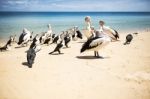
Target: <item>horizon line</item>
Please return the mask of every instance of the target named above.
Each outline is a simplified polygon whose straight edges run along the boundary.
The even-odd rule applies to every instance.
[[[134,12],[139,13],[145,12],[150,13],[150,11],[0,11],[1,12],[91,12],[89,13],[94,12],[107,12],[105,13],[109,12],[108,13],[112,12],[116,13],[114,12],[120,13],[118,12],[123,13],[129,12],[134,13]]]

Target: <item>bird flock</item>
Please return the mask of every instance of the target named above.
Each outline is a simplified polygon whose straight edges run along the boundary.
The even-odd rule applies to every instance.
[[[26,47],[30,46],[29,47],[29,48],[27,52],[27,57],[28,65],[31,69],[33,62],[34,64],[34,60],[36,56],[36,53],[40,51],[42,49],[41,46],[42,45],[47,45],[56,44],[56,45],[55,49],[51,52],[49,52],[49,54],[53,54],[54,52],[58,52],[58,54],[61,54],[61,48],[65,47],[68,48],[71,46],[69,45],[71,41],[77,41],[79,39],[83,39],[83,36],[81,32],[76,25],[75,27],[65,30],[67,31],[62,31],[61,33],[57,35],[53,33],[52,29],[50,24],[48,24],[48,28],[47,32],[44,32],[40,34],[36,34],[33,38],[33,32],[30,32],[28,29],[24,28],[21,34],[20,34],[18,42],[17,42],[16,37],[16,35],[12,36],[10,36],[10,38],[6,44],[2,47],[1,46],[0,51],[7,51],[11,50],[11,48],[12,44],[17,43],[17,44],[19,46],[15,48]]]
[[[94,51],[94,57],[99,58],[103,58],[103,57],[99,55],[98,51],[102,48],[109,44],[110,42],[114,41],[118,41],[119,37],[119,35],[117,31],[111,28],[104,26],[104,22],[103,21],[99,21],[100,27],[101,25],[100,29],[96,30],[90,23],[90,17],[86,17],[85,20],[86,24],[87,24],[86,29],[87,30],[82,33],[81,32],[77,26],[68,29],[58,34],[57,35],[53,33],[52,28],[50,24],[47,25],[48,29],[47,31],[40,34],[36,34],[33,38],[33,32],[31,32],[27,29],[25,27],[20,35],[17,43],[16,37],[16,35],[10,37],[8,41],[4,46],[0,48],[0,51],[12,50],[11,49],[12,44],[16,43],[18,44],[18,47],[27,47],[29,44],[29,48],[27,51],[27,59],[28,67],[31,68],[33,64],[37,53],[42,49],[41,46],[42,45],[47,45],[56,44],[56,46],[53,51],[49,52],[49,54],[52,54],[58,52],[58,54],[62,54],[61,49],[64,47],[69,48],[70,46],[70,42],[72,41],[76,41],[79,39],[83,39],[83,37],[84,35],[87,39],[83,44],[80,51],[81,53],[87,51]],[[128,34],[126,37],[126,41],[125,41],[124,45],[128,44],[132,41],[133,37],[132,34]]]

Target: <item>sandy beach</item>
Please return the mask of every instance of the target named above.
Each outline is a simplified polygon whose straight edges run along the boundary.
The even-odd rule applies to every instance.
[[[49,55],[48,53],[53,50],[56,45],[54,44],[49,46],[45,45],[42,45],[42,49],[39,53],[38,51],[33,68],[29,68],[22,63],[27,62],[26,57],[26,52],[28,47],[19,48],[15,48],[17,44],[13,45],[12,50],[4,52],[0,52],[0,99],[150,99],[150,45],[150,32],[145,32],[145,31],[134,36],[133,40],[130,45],[123,45],[125,39],[126,33],[120,33],[120,41],[111,43],[103,49],[99,51],[100,55],[104,57],[104,59],[97,59],[93,57],[94,53],[92,51],[81,53],[80,54],[80,50],[84,40],[73,41],[70,45],[72,47],[61,49],[64,54],[58,55]],[[4,45],[1,42],[0,46]]]

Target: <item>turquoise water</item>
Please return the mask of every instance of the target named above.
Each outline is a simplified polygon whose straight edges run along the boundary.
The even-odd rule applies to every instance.
[[[108,26],[109,26],[119,31],[119,32],[126,31],[136,31],[148,28],[150,28],[150,13],[148,12],[139,12],[141,13],[135,12],[0,12],[0,39],[7,38],[10,36],[8,35],[16,34],[18,37],[22,31],[23,28],[26,28],[35,33],[40,33],[46,31],[47,31],[47,24],[51,24],[53,31],[57,34],[66,29],[70,28],[74,26],[78,26],[80,28],[78,29],[83,29],[84,25],[84,17],[87,16],[91,16],[92,20],[92,25],[96,27],[94,28],[98,28],[98,21],[100,20],[104,20]]]

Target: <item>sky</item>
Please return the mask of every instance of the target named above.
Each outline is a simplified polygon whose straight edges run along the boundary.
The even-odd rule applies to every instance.
[[[150,0],[0,0],[0,11],[90,11],[88,12],[95,11],[111,11],[115,12],[119,11],[128,12],[128,11],[133,12],[133,11],[138,12],[150,12]]]

